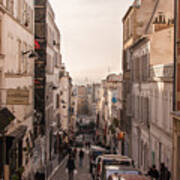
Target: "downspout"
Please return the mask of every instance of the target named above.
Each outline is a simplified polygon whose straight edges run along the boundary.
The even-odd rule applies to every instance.
[[[176,47],[177,43],[177,0],[174,0],[174,66],[173,81],[173,111],[177,110],[176,109],[176,71],[177,55],[177,51]]]
[[[147,34],[147,32],[151,24],[156,11],[159,3],[159,0],[157,0],[154,8],[152,14],[148,23],[145,29],[145,34]]]
[[[177,55],[177,47],[176,49],[177,43],[177,26],[178,28],[177,23],[177,13],[178,11],[177,6],[179,2],[177,4],[177,0],[174,0],[174,65],[173,82],[173,111],[176,111],[177,107],[176,109],[176,71]],[[173,138],[172,139],[173,144],[172,151],[172,165],[171,169],[172,173],[172,178],[175,179],[176,177],[176,172],[175,167],[176,161],[175,156],[176,158],[175,153],[176,153],[175,151],[174,134],[175,134],[174,129],[174,118],[172,123],[173,125],[173,130],[172,134]]]

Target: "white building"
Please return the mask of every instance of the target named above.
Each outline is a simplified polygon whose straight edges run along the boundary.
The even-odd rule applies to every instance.
[[[136,43],[132,49],[132,56],[131,60],[132,64],[132,95],[131,100],[132,108],[131,106],[132,128],[132,135],[131,139],[132,143],[132,157],[134,160],[136,165],[143,170],[147,171],[150,166],[154,163],[159,169],[160,163],[164,162],[167,167],[171,170],[172,164],[171,160],[172,156],[172,124],[170,114],[172,111],[172,81],[173,67],[171,63],[171,59],[172,53],[166,55],[169,59],[170,64],[164,63],[164,59],[160,60],[163,63],[155,64],[155,51],[158,56],[158,50],[154,51],[154,42],[147,38],[142,38]],[[172,32],[170,28],[169,32]],[[168,43],[172,43],[172,39],[171,41]]]
[[[25,146],[28,149],[32,148],[33,119],[34,113],[33,91],[34,77],[34,10],[34,0],[10,1],[5,0],[0,2],[0,55],[0,108],[7,107],[14,115],[16,119],[9,124],[8,130],[6,135],[13,138],[19,146],[17,152],[10,149],[15,148],[13,144],[8,148],[7,152],[23,158],[21,160],[13,159],[8,160],[12,167],[13,167],[14,171],[21,167],[25,167],[25,172],[32,170],[26,168],[30,162],[30,150],[28,154],[24,151],[22,151]],[[18,134],[21,134],[21,136],[18,139]]]
[[[97,118],[96,123],[97,121],[98,129],[99,141],[108,146],[111,146],[112,149],[115,148],[117,152],[121,153],[120,146],[121,146],[119,142],[117,141],[116,136],[120,129],[120,113],[122,110],[122,75],[110,74],[111,75],[107,76],[106,80],[103,80],[101,85],[101,89],[98,90],[98,95],[100,95],[99,101],[97,101],[98,105],[97,112]]]
[[[70,110],[69,112],[71,104],[70,98],[71,100],[71,90],[72,86],[71,81],[71,77],[70,77],[68,72],[65,71],[65,67],[61,67],[63,68],[62,75],[60,79],[60,85],[61,83],[60,90],[60,116],[61,128],[66,131],[68,131],[70,123]]]

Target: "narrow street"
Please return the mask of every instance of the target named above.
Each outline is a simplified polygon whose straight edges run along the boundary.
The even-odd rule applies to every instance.
[[[91,180],[91,177],[89,171],[89,160],[88,156],[89,152],[88,150],[83,149],[85,153],[85,155],[83,163],[83,168],[79,167],[79,161],[78,152],[77,154],[76,161],[76,165],[77,173],[74,177],[74,180]],[[68,180],[68,174],[66,171],[67,156],[64,161],[61,163],[60,167],[59,167],[51,178],[48,179],[50,180]]]

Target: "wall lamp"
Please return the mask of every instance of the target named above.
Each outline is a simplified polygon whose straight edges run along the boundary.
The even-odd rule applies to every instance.
[[[31,50],[27,51],[23,51],[22,54],[23,56],[27,54],[28,54],[28,57],[31,58],[38,58],[39,57],[37,53],[35,51]]]

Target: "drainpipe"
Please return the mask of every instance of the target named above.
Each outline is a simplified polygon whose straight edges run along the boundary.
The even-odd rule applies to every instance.
[[[173,81],[173,111],[177,110],[176,109],[176,70],[177,54],[176,46],[177,44],[177,0],[174,0],[174,66]]]

